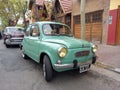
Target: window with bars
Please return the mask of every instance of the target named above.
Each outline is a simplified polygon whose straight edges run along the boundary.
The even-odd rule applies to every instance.
[[[74,17],[74,23],[76,24],[80,24],[81,19],[80,21],[80,15],[78,15]]]
[[[89,13],[90,14],[86,14],[85,17],[86,18],[85,22],[87,23],[91,23],[91,14]]]
[[[102,10],[100,11],[92,12],[90,13],[86,13],[85,18],[86,18],[85,22],[87,23],[91,23],[102,22],[102,18],[103,12]],[[80,24],[81,20],[80,22],[80,15],[76,15],[78,16],[74,16],[74,23],[76,24]]]
[[[81,19],[80,15],[78,15],[74,17],[74,23],[76,24],[80,24],[81,22],[81,21],[80,17]],[[91,21],[91,14],[86,14],[85,16],[86,20],[85,21],[86,23],[90,23]]]
[[[93,13],[92,16],[92,22],[94,23],[98,22],[102,22],[102,17],[103,11],[97,11]]]

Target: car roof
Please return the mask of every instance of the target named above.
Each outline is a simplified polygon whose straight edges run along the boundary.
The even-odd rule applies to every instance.
[[[33,25],[34,23],[41,24],[47,24],[45,23],[50,24],[59,24],[66,25],[66,24],[58,22],[46,21],[41,21],[32,23]]]

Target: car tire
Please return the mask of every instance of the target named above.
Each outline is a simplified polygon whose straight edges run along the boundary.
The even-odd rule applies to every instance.
[[[6,48],[10,48],[10,45],[5,44]]]
[[[78,74],[80,70],[78,69],[80,68],[78,68],[73,71],[77,74]]]
[[[26,55],[24,50],[23,49],[22,47],[22,56],[24,59],[28,59],[28,56]]]
[[[47,55],[45,55],[43,61],[43,69],[44,77],[47,82],[51,81],[53,77],[53,70],[50,59],[49,58]]]

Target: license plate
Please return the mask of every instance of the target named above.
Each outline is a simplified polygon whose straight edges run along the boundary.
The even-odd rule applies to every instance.
[[[90,67],[90,64],[85,64],[80,66],[79,67],[79,72],[82,73],[88,71]]]

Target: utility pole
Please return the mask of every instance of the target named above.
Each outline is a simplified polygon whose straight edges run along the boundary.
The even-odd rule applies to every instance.
[[[86,0],[81,0],[81,8],[80,6],[81,14],[81,39],[85,39],[85,33],[86,35],[85,29],[86,31],[85,22],[85,10]]]

